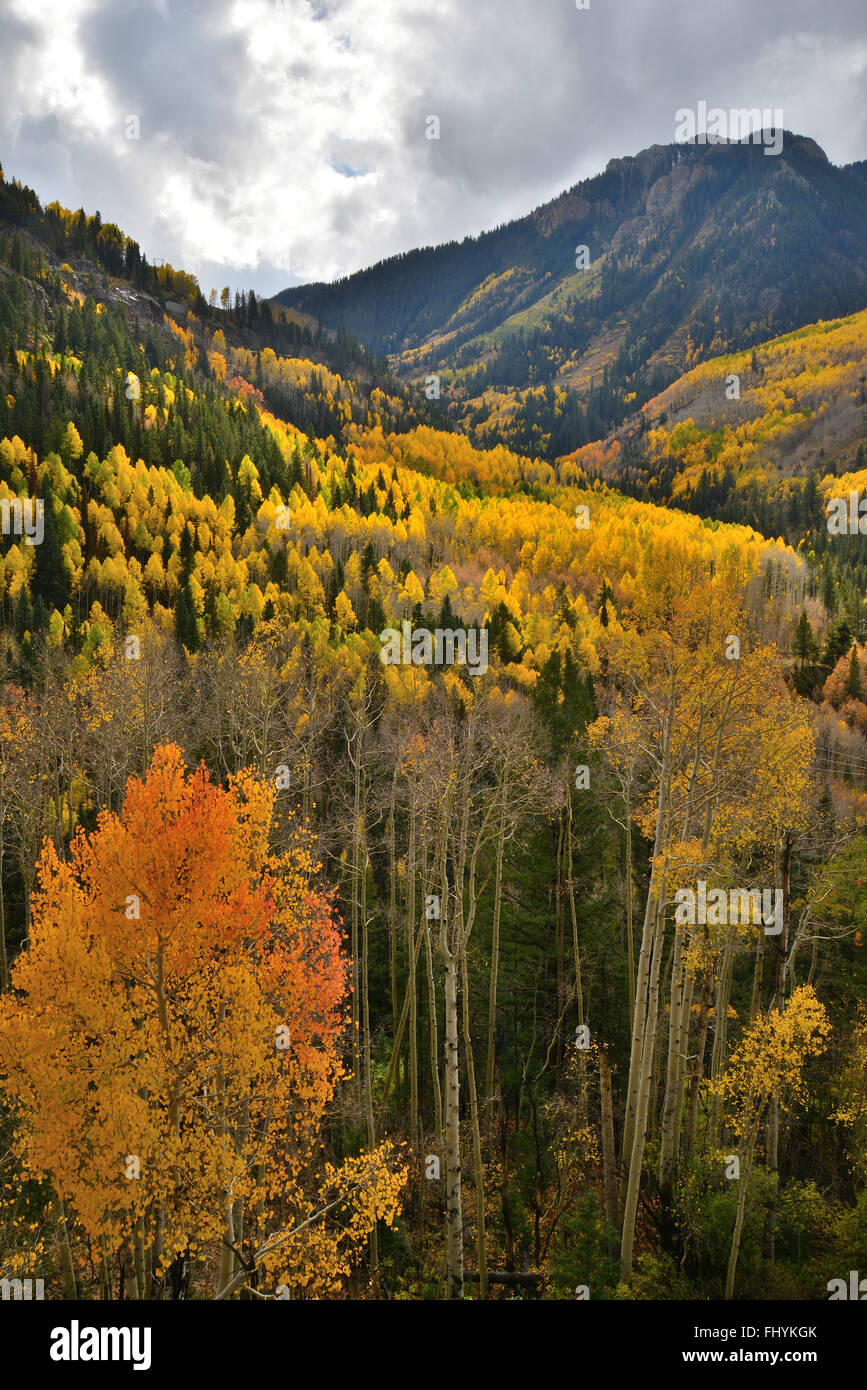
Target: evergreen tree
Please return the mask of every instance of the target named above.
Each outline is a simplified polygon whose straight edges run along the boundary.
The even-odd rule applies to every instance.
[[[836,587],[832,568],[826,555],[823,565],[822,580],[822,601],[829,614],[833,615],[836,610]]]
[[[175,620],[175,634],[178,645],[185,648],[192,653],[199,649],[199,635],[197,617],[189,580],[179,590],[174,610]]]
[[[188,522],[182,530],[179,548],[179,557],[181,564],[181,581],[183,585],[188,581],[192,571],[194,560],[195,549],[193,528]]]
[[[796,628],[793,646],[793,654],[799,659],[801,668],[811,659],[815,649],[815,640],[811,626],[805,610],[802,609]]]
[[[842,655],[851,649],[853,640],[851,632],[844,619],[830,627],[826,637],[821,659],[823,664],[833,667]]]
[[[857,645],[853,644],[845,688],[846,699],[862,700],[862,687],[860,675],[860,668],[858,658]]]
[[[15,606],[15,633],[19,642],[23,641],[25,632],[34,632],[34,615],[26,585],[21,584]]]
[[[284,587],[288,581],[289,570],[287,553],[285,547],[281,545],[273,554],[270,563],[270,577],[279,587]]]
[[[34,600],[41,598],[48,609],[54,608],[62,612],[69,600],[69,584],[56,527],[53,502],[53,494],[50,483],[46,477],[43,487],[43,541],[35,547],[36,561],[32,584],[32,592]]]

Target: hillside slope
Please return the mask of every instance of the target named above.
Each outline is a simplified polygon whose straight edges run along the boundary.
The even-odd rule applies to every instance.
[[[195,277],[166,263],[150,264],[136,241],[96,213],[72,212],[53,202],[43,207],[35,191],[5,177],[0,166],[0,345],[6,358],[25,342],[24,324],[33,318],[33,343],[48,343],[47,325],[58,315],[88,301],[116,318],[142,350],[128,366],[140,373],[174,358],[180,344],[184,348],[178,364],[200,385],[207,379],[235,394],[255,398],[305,433],[340,440],[348,423],[406,428],[417,422],[446,425],[443,412],[422,393],[395,380],[386,363],[345,333],[324,329],[308,316],[258,299],[253,291],[238,294],[221,309],[205,300]],[[64,332],[59,316],[60,347],[64,346]],[[120,360],[120,341],[114,343],[116,360]],[[5,426],[18,428],[11,417]]]
[[[401,374],[418,379],[435,372],[454,419],[476,436],[550,458],[601,436],[674,379],[692,360],[753,344],[816,320],[855,311],[867,302],[867,186],[857,166],[836,169],[812,140],[787,133],[780,157],[766,157],[761,147],[745,144],[653,146],[634,157],[612,160],[603,174],[585,181],[523,218],[475,238],[397,256],[329,285],[315,284],[284,291],[276,299],[359,336],[375,352],[387,351]],[[576,248],[588,247],[590,267],[576,270]]]
[[[575,451],[567,458],[585,470],[630,486],[646,488],[647,496],[713,512],[733,494],[759,493],[768,500],[792,496],[811,473],[836,473],[863,466],[867,433],[867,310],[840,319],[817,322],[744,351],[713,357],[690,368],[605,441]]]

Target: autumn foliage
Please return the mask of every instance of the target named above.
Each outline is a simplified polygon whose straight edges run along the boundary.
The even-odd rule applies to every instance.
[[[79,830],[66,863],[47,840],[40,862],[30,944],[13,969],[13,990],[0,1007],[0,1042],[6,1090],[17,1104],[20,1157],[26,1173],[47,1182],[64,1205],[80,1247],[99,1254],[105,1279],[116,1256],[123,1259],[137,1296],[150,1295],[179,1262],[194,1260],[210,1269],[215,1293],[232,1283],[282,1284],[313,1295],[338,1286],[376,1219],[394,1217],[401,1180],[383,1149],[342,1170],[321,1162],[319,1128],[339,1075],[346,963],[330,901],[310,887],[312,865],[300,845],[276,857],[268,851],[274,789],[246,773],[216,787],[203,768],[188,773],[177,746],[158,747],[145,780],[129,779],[121,817],[104,811],[89,839]],[[328,1223],[327,1208],[341,1205],[341,1227]]]

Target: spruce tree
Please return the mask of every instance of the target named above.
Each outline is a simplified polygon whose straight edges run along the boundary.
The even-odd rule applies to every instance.
[[[792,654],[800,660],[801,670],[810,658],[815,644],[812,629],[806,612],[803,608],[796,627]]]
[[[21,584],[15,606],[15,635],[20,643],[23,639],[25,633],[34,631],[34,617],[29,595],[25,584]]]
[[[845,688],[846,699],[862,700],[862,687],[860,675],[860,668],[858,658],[857,645],[853,643]]]
[[[199,644],[199,635],[197,617],[189,580],[182,586],[176,599],[174,611],[175,617],[175,635],[178,645],[185,648],[192,653],[198,650]]]
[[[43,505],[43,537],[41,543],[35,546],[36,561],[32,584],[33,601],[41,598],[48,609],[55,608],[62,612],[69,600],[69,588],[67,574],[58,537],[54,512],[53,495],[50,483],[46,478],[43,487],[42,499]]]
[[[282,545],[273,553],[270,564],[270,577],[278,586],[283,587],[287,584],[289,572],[288,560],[286,548]]]

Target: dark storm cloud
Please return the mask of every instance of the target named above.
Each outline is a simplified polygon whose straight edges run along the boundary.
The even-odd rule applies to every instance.
[[[172,5],[137,3],[128,9],[122,3],[101,5],[83,20],[79,32],[89,62],[101,75],[120,108],[139,115],[145,136],[163,137],[182,146],[186,153],[204,160],[218,159],[221,150],[231,153],[242,134],[234,101],[239,75],[245,68],[244,35],[229,28],[230,2],[219,0],[197,11],[180,0]]]

